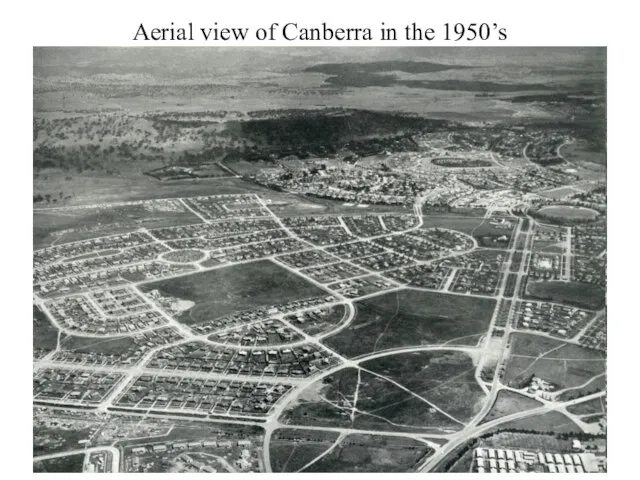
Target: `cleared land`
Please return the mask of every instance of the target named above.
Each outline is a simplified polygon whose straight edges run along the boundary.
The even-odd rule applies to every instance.
[[[582,433],[582,429],[561,412],[552,411],[541,415],[534,415],[502,424],[495,430],[524,430],[555,434],[566,433]]]
[[[272,305],[309,297],[327,295],[325,291],[318,288],[296,275],[278,266],[272,262],[265,260],[203,272],[145,284],[141,289],[146,293],[157,289],[163,296],[192,301],[195,305],[176,316],[178,320],[187,324],[196,324],[234,312],[267,305]]]
[[[34,226],[33,235],[34,249],[40,248],[53,244],[60,244],[132,231],[143,227],[151,229],[156,228],[199,223],[201,219],[186,209],[176,211],[158,206],[141,204],[80,208],[46,209],[34,210],[33,219]]]
[[[504,375],[504,382],[509,385],[519,387],[524,380],[533,375],[556,385],[557,389],[572,388],[585,384],[595,376],[606,372],[606,360],[601,352],[534,335],[520,334],[514,334],[511,339],[512,345],[511,353],[508,359]]]
[[[35,304],[33,307],[33,349],[49,352],[55,349],[57,345],[58,329],[52,324],[48,318]]]
[[[303,471],[308,472],[403,472],[412,471],[434,451],[424,443],[409,438],[393,437],[383,437],[368,435],[359,435],[353,434],[347,436],[341,443],[328,454]]]
[[[535,408],[540,406],[543,404],[536,400],[509,390],[501,390],[498,394],[496,400],[488,414],[481,423],[485,423],[511,414]]]
[[[327,426],[351,426],[352,422],[350,416],[358,380],[357,370],[353,368],[346,368],[313,383],[302,392],[295,402],[291,403],[282,414],[280,419],[283,423],[288,424]]]
[[[585,415],[589,414],[602,413],[606,412],[605,400],[601,397],[581,403],[567,407],[567,411],[574,414],[579,415]]]
[[[557,281],[541,282],[528,281],[526,287],[526,295],[535,299],[570,304],[582,308],[595,310],[601,308],[605,300],[605,290],[600,286],[586,283]]]
[[[488,327],[495,304],[495,300],[412,290],[402,290],[370,298],[356,304],[357,314],[351,325],[335,335],[324,340],[327,346],[348,357],[355,357],[377,351],[393,348],[434,344],[441,344],[456,338],[484,333]]]
[[[417,352],[394,355],[377,358],[363,363],[363,367],[398,383],[460,421],[464,422],[472,418],[482,407],[485,395],[475,379],[475,367],[471,358],[465,353],[454,351],[436,351],[434,352]],[[389,402],[377,399],[378,394],[374,394],[373,400],[389,406]]]
[[[327,432],[311,430],[291,429],[277,429],[273,434],[270,444],[270,459],[273,472],[296,472],[330,448],[338,437],[338,433],[334,432]]]
[[[85,454],[75,454],[71,455],[33,462],[33,469],[34,473],[81,473],[83,470],[83,466]]]

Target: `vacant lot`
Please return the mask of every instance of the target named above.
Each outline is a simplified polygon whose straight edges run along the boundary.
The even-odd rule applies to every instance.
[[[75,454],[61,457],[38,461],[33,462],[33,469],[34,473],[81,473],[83,470],[83,466],[85,454]]]
[[[504,383],[511,385],[518,385],[526,378],[532,375],[543,379],[555,385],[557,390],[576,387],[586,383],[595,376],[601,374],[606,371],[606,360],[602,352],[596,351],[534,335],[520,334],[514,334],[511,340],[513,344],[504,375]]]
[[[535,408],[540,406],[543,404],[536,400],[520,394],[507,390],[501,390],[498,394],[495,403],[485,418],[483,419],[481,423],[486,423],[499,418],[515,413]]]
[[[268,305],[272,305],[315,296],[327,295],[326,292],[314,286],[298,276],[268,261],[259,261],[175,278],[146,284],[141,289],[146,292],[157,289],[163,296],[192,301],[196,304],[179,315],[178,320],[187,324],[195,324],[214,319],[233,312]]]
[[[415,433],[425,429],[440,431],[440,429],[457,430],[462,427],[459,423],[440,412],[431,404],[413,394],[382,378],[362,371],[354,424],[355,428],[379,430],[405,431]]]
[[[466,353],[454,351],[435,351],[433,352],[417,352],[394,355],[377,358],[363,363],[363,367],[398,383],[431,403],[461,422],[469,421],[482,407],[485,395],[474,378],[475,368],[473,361]],[[374,399],[379,396],[375,394]]]
[[[338,333],[324,340],[329,347],[348,357],[355,357],[392,348],[433,344],[441,344],[456,338],[484,333],[488,327],[495,304],[495,300],[412,290],[403,290],[371,298],[356,304],[357,314],[351,325]]]
[[[315,381],[302,392],[295,402],[288,406],[281,416],[280,421],[286,424],[338,426],[350,426],[352,422],[350,416],[358,380],[357,370],[353,368],[346,368],[319,380]]]
[[[273,472],[296,472],[330,448],[337,438],[339,433],[333,432],[283,428],[285,429],[278,429],[273,435],[270,442],[270,459]]]
[[[48,318],[35,304],[33,307],[33,350],[41,350],[44,352],[54,351],[57,345],[58,329],[52,324]]]
[[[572,305],[582,308],[595,310],[600,308],[604,305],[605,299],[605,290],[600,286],[586,283],[557,281],[541,282],[528,281],[526,287],[526,295],[534,299],[543,300]]]
[[[606,402],[603,397],[600,397],[581,403],[567,407],[567,411],[574,414],[579,415],[585,415],[589,414],[602,413],[606,412]]]
[[[430,455],[434,452],[430,447],[423,443],[413,439],[398,437],[384,437],[368,435],[359,435],[353,434],[347,436],[340,444],[327,455],[307,468],[304,472],[405,472],[412,471]]]
[[[557,434],[562,433],[581,433],[582,429],[578,426],[562,413],[556,411],[552,411],[544,414],[534,415],[502,424],[495,428],[498,430],[528,430],[540,432]]]
[[[45,247],[53,243],[60,244],[132,231],[142,227],[151,229],[156,228],[197,223],[201,222],[200,218],[189,211],[172,202],[172,204],[177,210],[166,208],[161,204],[139,204],[116,206],[106,206],[87,208],[41,209],[34,211],[33,218],[34,224],[33,235],[34,249]]]
[[[476,217],[456,215],[434,215],[423,215],[424,228],[445,228],[462,232],[471,235],[484,221],[484,217]]]
[[[138,348],[132,337],[128,336],[109,338],[100,338],[71,336],[64,336],[60,343],[61,350],[65,350],[83,353],[91,353],[109,355],[124,355],[133,353]]]

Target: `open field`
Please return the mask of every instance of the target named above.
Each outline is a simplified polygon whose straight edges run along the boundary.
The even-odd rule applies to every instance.
[[[34,473],[81,473],[83,470],[83,466],[85,454],[75,454],[71,455],[33,462],[33,469]]]
[[[440,344],[456,338],[484,333],[488,326],[495,304],[495,300],[412,290],[400,291],[376,296],[356,304],[357,314],[354,321],[337,335],[326,338],[323,343],[348,357],[354,357],[372,352],[393,348],[417,345]]]
[[[464,421],[473,417],[482,407],[485,396],[475,379],[475,367],[471,358],[465,353],[454,351],[438,351],[434,352],[418,352],[393,355],[382,357],[364,362],[363,367],[394,381],[427,400],[459,420]]]
[[[501,390],[498,394],[497,398],[488,414],[484,418],[481,423],[486,423],[492,420],[506,416],[515,413],[535,408],[540,406],[543,404],[536,400],[520,394],[507,390]]]
[[[63,336],[60,346],[62,350],[67,350],[82,353],[91,353],[109,355],[124,355],[129,354],[136,349],[136,345],[132,337],[128,336],[109,338],[101,338],[70,336]]]
[[[526,295],[535,299],[570,304],[582,308],[590,309],[594,310],[602,307],[605,301],[605,292],[603,288],[597,285],[577,282],[566,282],[556,281],[542,282],[528,281],[526,285]]]
[[[340,444],[327,455],[303,471],[308,472],[403,472],[412,471],[429,455],[433,453],[432,449],[425,444],[412,439],[399,437],[388,437],[350,434]]]
[[[556,434],[563,433],[581,433],[582,429],[562,413],[554,411],[542,414],[535,415],[504,423],[495,428],[495,430],[527,430],[539,432]]]
[[[580,140],[569,144],[565,145],[560,148],[560,153],[566,160],[579,166],[587,170],[601,172],[606,171],[606,152],[598,151],[589,148],[586,142]]]
[[[585,415],[589,414],[602,413],[607,411],[606,406],[606,401],[601,397],[600,397],[575,405],[566,408],[568,412],[578,415]]]
[[[524,380],[533,375],[554,384],[559,389],[577,387],[587,382],[595,376],[606,371],[606,362],[603,353],[574,345],[555,341],[538,336],[523,334],[514,334],[511,340],[513,344],[510,355],[507,361],[504,376],[504,382],[509,385],[518,386]]]
[[[597,218],[598,212],[589,208],[565,205],[559,205],[557,206],[547,206],[540,209],[537,213],[547,218],[554,220],[593,220]]]
[[[170,206],[166,206],[159,202],[152,202],[148,204],[139,204],[82,208],[40,209],[34,211],[34,227],[33,236],[34,248],[40,248],[53,244],[60,244],[132,231],[143,227],[148,229],[172,226],[201,223],[199,218],[176,202],[170,202]]]
[[[279,304],[289,301],[321,295],[327,295],[324,291],[310,284],[300,277],[284,269],[269,261],[265,260],[193,274],[146,284],[141,288],[145,293],[156,289],[164,296],[194,302],[193,306],[177,315],[178,320],[187,324],[196,324],[219,317],[232,312],[262,306]]]
[[[430,404],[380,377],[363,372],[356,407],[358,411],[355,416],[354,427],[363,429],[401,431],[415,433],[426,430],[439,432],[442,430],[449,431],[461,429],[460,424],[438,411]]]
[[[582,387],[568,390],[558,395],[558,400],[565,401],[571,400],[577,398],[593,393],[605,390],[607,387],[607,381],[606,376],[602,376],[593,379],[589,383]]]
[[[33,350],[40,350],[47,352],[55,350],[57,344],[58,330],[50,321],[46,315],[35,305],[33,307]]]
[[[337,426],[350,426],[352,422],[349,416],[358,380],[357,370],[353,368],[346,368],[314,382],[303,391],[294,403],[289,404],[280,417],[280,421],[286,424]]]
[[[270,457],[272,470],[275,472],[295,472],[299,470],[328,449],[329,449],[338,437],[338,433],[334,432],[310,430],[292,429],[283,428],[275,431],[271,439],[270,446]]]
[[[433,214],[423,215],[424,227],[427,228],[446,228],[462,232],[471,235],[484,221],[484,217],[472,216],[467,216],[447,214],[437,214]]]

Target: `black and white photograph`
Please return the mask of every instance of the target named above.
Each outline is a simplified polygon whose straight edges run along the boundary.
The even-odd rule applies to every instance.
[[[33,472],[135,473],[244,472],[407,473],[606,473],[607,467],[607,47],[433,47],[421,46],[277,47],[33,47]]]

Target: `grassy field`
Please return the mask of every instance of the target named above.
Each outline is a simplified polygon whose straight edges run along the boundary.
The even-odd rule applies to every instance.
[[[557,389],[571,388],[579,386],[587,382],[593,377],[606,371],[606,360],[601,352],[596,351],[534,335],[520,334],[514,334],[511,339],[512,343],[511,353],[507,362],[504,377],[504,382],[509,385],[516,385],[523,379],[531,375],[541,378],[557,386]]]
[[[558,399],[562,401],[566,401],[571,400],[577,398],[606,389],[607,385],[607,381],[606,376],[599,376],[601,377],[595,378],[583,387],[569,390],[559,395]]]
[[[350,426],[352,422],[349,416],[351,403],[353,400],[357,383],[357,370],[353,368],[346,368],[313,383],[304,390],[297,399],[295,403],[290,404],[280,417],[280,421],[286,424],[337,426]]]
[[[61,349],[83,353],[92,353],[110,355],[123,355],[134,352],[137,347],[133,339],[128,336],[109,338],[98,338],[71,336],[65,336],[61,341]]]
[[[453,351],[439,351],[435,352],[417,352],[394,355],[377,358],[363,363],[363,367],[392,380],[405,387],[459,420],[463,422],[473,418],[482,407],[485,395],[474,377],[475,367],[471,358],[464,353]],[[374,399],[379,395],[375,393]]]
[[[444,415],[423,400],[391,383],[377,376],[362,372],[358,400],[356,405],[357,411],[354,421],[354,427],[364,429],[402,431],[415,433],[425,429],[438,429],[442,428],[457,430],[461,425]]]
[[[431,448],[419,441],[407,438],[397,437],[385,437],[368,435],[350,434],[340,444],[327,455],[303,471],[308,472],[407,472],[412,471],[433,452]]]
[[[34,305],[33,308],[33,346],[34,350],[39,349],[47,351],[54,351],[57,345],[58,329],[52,324],[48,318],[39,308]]]
[[[66,456],[33,462],[33,469],[34,473],[81,473],[83,470],[83,466],[85,454],[75,454]]]
[[[526,287],[526,295],[534,299],[550,301],[560,303],[564,303],[582,308],[595,310],[600,308],[604,305],[605,299],[605,290],[601,287],[597,285],[577,282],[564,282],[558,281],[540,282],[528,281]]]
[[[148,229],[189,224],[200,223],[201,219],[188,210],[175,211],[137,204],[120,206],[104,206],[92,208],[41,209],[33,211],[33,220],[34,224],[33,235],[34,248],[41,248],[55,243],[60,244],[86,239],[132,231],[144,227]]]
[[[356,317],[352,323],[338,334],[323,340],[329,347],[348,357],[354,357],[391,348],[432,344],[441,344],[456,338],[484,333],[488,326],[495,304],[495,300],[412,290],[402,290],[370,298],[356,304],[357,312]]]
[[[303,279],[269,261],[265,260],[203,272],[145,284],[141,289],[146,292],[158,289],[162,295],[195,302],[194,306],[178,315],[178,320],[187,324],[196,324],[222,316],[232,312],[261,306],[272,305],[309,297],[326,295],[326,292],[307,282]]]
[[[567,411],[574,414],[581,415],[600,413],[606,412],[605,400],[601,397],[581,403],[567,407]]]
[[[481,423],[486,423],[499,418],[515,413],[535,408],[541,406],[541,402],[508,390],[501,390],[498,394],[496,400],[488,414],[482,421]]]
[[[547,218],[558,220],[566,219],[571,220],[593,220],[598,217],[598,212],[589,208],[563,205],[559,205],[557,206],[550,206],[542,208],[537,212]]]
[[[471,235],[478,227],[484,223],[484,217],[470,217],[458,215],[433,214],[431,215],[423,215],[424,227],[427,228],[445,228],[462,232]]]
[[[556,452],[573,452],[571,439],[559,439],[554,435],[514,432],[500,432],[481,440],[481,445],[486,447],[512,449],[523,449],[531,451]]]
[[[271,439],[270,446],[270,459],[273,472],[296,472],[330,448],[337,438],[339,433],[333,432],[293,429],[285,429],[277,429]]]
[[[581,433],[582,431],[578,426],[562,413],[554,411],[539,415],[534,415],[502,424],[495,428],[498,430],[529,430],[538,432],[559,434],[560,433]]]

